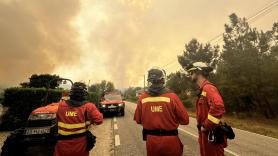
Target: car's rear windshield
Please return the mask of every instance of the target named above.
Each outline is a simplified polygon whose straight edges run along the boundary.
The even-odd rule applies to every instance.
[[[121,95],[114,95],[108,94],[110,95],[106,95],[104,96],[105,100],[122,100],[122,99]]]

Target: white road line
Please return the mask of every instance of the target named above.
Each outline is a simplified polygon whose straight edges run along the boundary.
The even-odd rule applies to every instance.
[[[225,151],[235,156],[240,156],[240,155],[228,149],[224,149]]]
[[[245,132],[249,134],[253,134],[258,136],[263,137],[267,139],[271,139],[275,141],[278,141],[278,139],[276,138],[271,137],[264,135],[252,132],[246,130],[238,129],[240,128],[235,128],[233,127],[234,130],[239,131]],[[195,120],[197,119],[193,117],[189,117],[193,120]]]
[[[118,121],[117,120],[116,117],[113,118],[114,122]]]
[[[198,136],[192,133],[180,128],[178,128],[179,130],[192,136],[196,138],[198,138]],[[224,149],[225,151],[235,156],[240,156],[240,155],[228,149]]]
[[[114,124],[114,130],[117,130],[118,128],[117,124]]]
[[[115,135],[115,146],[119,146],[120,144],[120,139],[119,135]]]
[[[196,138],[198,138],[198,136],[194,134],[184,130],[180,128],[178,128],[179,130],[184,132]]]

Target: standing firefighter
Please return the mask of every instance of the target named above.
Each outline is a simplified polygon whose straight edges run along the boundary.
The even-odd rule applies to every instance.
[[[179,124],[186,125],[189,123],[189,118],[187,112],[182,103],[176,94],[171,92],[165,88],[165,82],[166,76],[165,71],[160,69],[155,68],[148,71],[148,91],[143,93],[139,98],[137,106],[134,117],[134,119],[138,124],[142,124],[143,128],[143,139],[146,141],[147,153],[148,156],[181,156],[183,152],[183,145],[180,140],[178,136],[178,129]]]
[[[58,126],[59,140],[56,145],[55,150],[54,156],[89,156],[89,151],[93,148],[95,141],[95,137],[87,129],[90,124],[101,124],[103,121],[103,117],[101,113],[97,109],[95,105],[89,102],[85,101],[85,97],[87,93],[85,84],[77,82],[73,84],[70,93],[70,99],[66,101],[60,101],[57,114]]]
[[[219,92],[215,86],[207,80],[207,78],[212,70],[213,69],[202,62],[196,62],[187,67],[187,72],[190,73],[192,81],[199,86],[198,98],[196,102],[196,111],[197,125],[199,132],[199,140],[201,156],[224,156],[224,149],[227,145],[226,137],[221,132],[217,131],[217,127],[220,127],[220,120],[222,116],[225,112],[224,104],[221,96]]]

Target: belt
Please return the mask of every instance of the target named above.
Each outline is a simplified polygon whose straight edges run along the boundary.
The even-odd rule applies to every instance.
[[[68,140],[76,138],[79,138],[87,135],[87,132],[83,132],[85,133],[76,134],[68,135],[58,135],[58,140]]]
[[[198,131],[202,131],[201,130],[202,125],[197,125],[197,126]]]
[[[177,129],[173,130],[151,130],[143,129],[143,133],[145,133],[147,135],[163,136],[176,136],[178,135],[178,131]]]

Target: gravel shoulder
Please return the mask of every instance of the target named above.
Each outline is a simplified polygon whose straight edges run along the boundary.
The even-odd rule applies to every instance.
[[[113,156],[114,154],[114,145],[112,125],[113,121],[112,118],[107,118],[103,121],[105,122],[101,125],[96,126],[92,126],[91,129],[92,132],[97,138],[96,146],[94,148],[90,153],[90,156]]]
[[[112,119],[108,118],[106,118],[103,124],[95,126],[91,126],[90,130],[92,131],[92,132],[97,138],[96,146],[94,148],[90,153],[90,156],[114,156],[114,143],[113,136],[112,123],[113,123]],[[3,146],[4,142],[9,134],[11,133],[7,131],[5,132],[0,132],[0,146],[1,147]],[[0,154],[1,152],[1,148],[0,148]]]

